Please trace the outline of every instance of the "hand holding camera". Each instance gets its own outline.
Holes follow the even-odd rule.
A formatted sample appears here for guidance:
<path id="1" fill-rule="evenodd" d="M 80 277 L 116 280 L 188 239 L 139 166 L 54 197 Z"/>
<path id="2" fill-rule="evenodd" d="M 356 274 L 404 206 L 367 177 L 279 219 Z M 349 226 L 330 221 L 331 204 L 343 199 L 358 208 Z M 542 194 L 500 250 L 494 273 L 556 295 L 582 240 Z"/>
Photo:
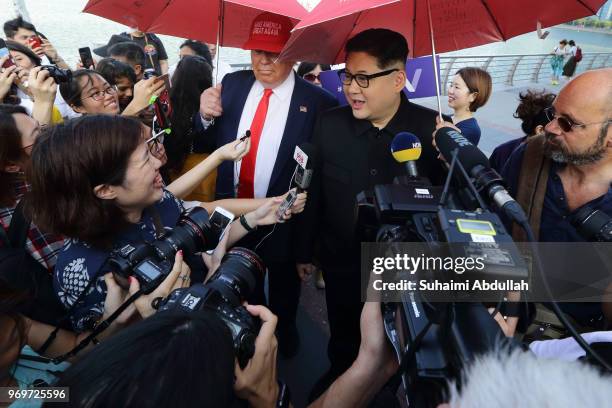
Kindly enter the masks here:
<path id="1" fill-rule="evenodd" d="M 47 70 L 45 66 L 39 66 L 41 67 L 36 67 L 30 70 L 28 81 L 28 87 L 34 101 L 38 103 L 48 103 L 53 104 L 57 91 L 57 86 L 56 79 L 52 76 L 53 73 Z"/>
<path id="2" fill-rule="evenodd" d="M 270 310 L 263 306 L 246 305 L 247 311 L 253 316 L 261 320 L 262 325 L 255 341 L 255 350 L 254 355 L 242 369 L 237 361 L 235 365 L 235 381 L 234 388 L 236 395 L 248 401 L 250 406 L 257 408 L 274 406 L 277 400 L 279 389 L 276 370 L 277 350 L 278 343 L 274 333 L 277 325 L 277 318 Z"/>

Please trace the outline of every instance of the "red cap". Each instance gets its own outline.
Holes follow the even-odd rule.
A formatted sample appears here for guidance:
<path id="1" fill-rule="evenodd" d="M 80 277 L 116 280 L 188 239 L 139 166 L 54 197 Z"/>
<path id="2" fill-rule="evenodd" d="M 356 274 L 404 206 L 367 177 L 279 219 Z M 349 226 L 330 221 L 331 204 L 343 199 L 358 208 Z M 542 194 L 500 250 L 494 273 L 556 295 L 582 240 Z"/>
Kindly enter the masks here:
<path id="1" fill-rule="evenodd" d="M 241 47 L 246 50 L 260 50 L 275 53 L 280 53 L 284 46 L 288 41 L 293 24 L 291 20 L 287 17 L 276 14 L 266 12 L 261 14 L 254 19 L 248 41 Z"/>

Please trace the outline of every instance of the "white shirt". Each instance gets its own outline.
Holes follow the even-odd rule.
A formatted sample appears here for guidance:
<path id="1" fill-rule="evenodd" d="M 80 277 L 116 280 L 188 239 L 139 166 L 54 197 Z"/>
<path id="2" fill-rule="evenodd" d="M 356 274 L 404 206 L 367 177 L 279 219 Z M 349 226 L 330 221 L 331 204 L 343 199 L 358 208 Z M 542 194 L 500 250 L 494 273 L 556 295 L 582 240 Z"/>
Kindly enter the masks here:
<path id="1" fill-rule="evenodd" d="M 273 89 L 273 93 L 270 97 L 265 123 L 260 137 L 256 160 L 254 179 L 254 198 L 261 198 L 266 197 L 273 169 L 285 129 L 291 98 L 295 83 L 294 73 L 292 71 L 287 79 L 280 85 Z M 251 125 L 258 105 L 264 93 L 264 87 L 259 81 L 255 81 L 247 97 L 241 116 L 238 131 L 237 138 L 242 137 Z M 234 178 L 234 187 L 238 185 L 241 161 L 236 163 Z"/>
<path id="2" fill-rule="evenodd" d="M 533 353 L 540 358 L 555 359 L 570 361 L 576 360 L 584 356 L 585 352 L 572 336 L 567 338 L 538 341 L 531 342 L 529 347 Z M 584 340 L 589 344 L 597 342 L 612 342 L 612 331 L 598 331 L 600 332 L 581 333 Z"/>

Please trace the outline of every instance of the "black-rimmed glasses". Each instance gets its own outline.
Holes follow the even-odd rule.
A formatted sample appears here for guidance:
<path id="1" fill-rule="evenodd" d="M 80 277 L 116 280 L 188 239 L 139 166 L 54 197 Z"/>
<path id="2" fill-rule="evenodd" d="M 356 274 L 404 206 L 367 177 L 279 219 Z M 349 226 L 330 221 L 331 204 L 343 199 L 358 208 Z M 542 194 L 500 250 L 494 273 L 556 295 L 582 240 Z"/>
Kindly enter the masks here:
<path id="1" fill-rule="evenodd" d="M 353 80 L 357 81 L 358 86 L 362 88 L 368 88 L 370 80 L 376 78 L 388 75 L 395 71 L 399 71 L 399 69 L 391 69 L 372 74 L 352 74 L 343 69 L 338 72 L 341 82 L 346 86 L 350 86 Z"/>

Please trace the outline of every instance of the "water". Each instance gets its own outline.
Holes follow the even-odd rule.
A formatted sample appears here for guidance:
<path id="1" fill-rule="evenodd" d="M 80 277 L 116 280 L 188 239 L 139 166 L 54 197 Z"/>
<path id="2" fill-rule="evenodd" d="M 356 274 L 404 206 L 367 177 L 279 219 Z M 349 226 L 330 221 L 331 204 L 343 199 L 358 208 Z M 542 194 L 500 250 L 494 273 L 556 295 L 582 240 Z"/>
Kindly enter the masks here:
<path id="1" fill-rule="evenodd" d="M 100 17 L 80 12 L 88 1 L 84 0 L 26 0 L 26 5 L 32 19 L 38 30 L 47 35 L 69 65 L 75 65 L 78 60 L 78 48 L 88 46 L 93 48 L 105 44 L 112 35 L 125 31 L 127 27 Z M 533 54 L 550 52 L 561 38 L 574 39 L 584 52 L 612 52 L 612 35 L 604 33 L 580 32 L 558 27 L 550 29 L 550 35 L 544 40 L 538 40 L 535 33 L 530 33 L 511 39 L 506 42 L 495 43 L 454 52 L 448 54 L 467 55 Z M 222 48 L 220 57 L 229 63 L 247 63 L 251 61 L 248 52 L 233 48 Z M 183 40 L 176 37 L 161 35 L 171 65 L 178 60 L 178 47 Z M 11 0 L 0 0 L 0 22 L 14 18 Z M 305 5 L 314 6 L 318 0 L 301 0 Z"/>

